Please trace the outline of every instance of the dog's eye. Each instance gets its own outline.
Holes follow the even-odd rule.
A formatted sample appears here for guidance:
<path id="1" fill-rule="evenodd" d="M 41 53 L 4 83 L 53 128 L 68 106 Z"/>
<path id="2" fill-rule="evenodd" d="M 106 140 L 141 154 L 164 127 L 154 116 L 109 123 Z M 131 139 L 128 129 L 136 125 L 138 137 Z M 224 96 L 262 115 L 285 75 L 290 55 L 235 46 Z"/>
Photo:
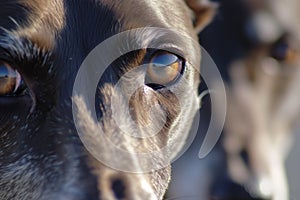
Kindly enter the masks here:
<path id="1" fill-rule="evenodd" d="M 279 43 L 274 46 L 271 53 L 274 58 L 280 61 L 294 62 L 298 58 L 299 54 L 297 51 L 289 47 L 289 45 L 285 43 Z"/>
<path id="2" fill-rule="evenodd" d="M 150 62 L 147 68 L 146 79 L 145 81 L 147 85 L 155 89 L 158 89 L 167 85 L 174 83 L 180 76 L 182 72 L 184 67 L 184 63 L 183 59 L 176 55 L 168 52 L 158 52 L 152 57 Z"/>
<path id="3" fill-rule="evenodd" d="M 13 69 L 8 63 L 2 62 L 0 60 L 0 97 L 3 96 L 11 96 L 20 95 L 24 90 L 24 84 L 20 74 L 19 74 L 17 70 Z"/>

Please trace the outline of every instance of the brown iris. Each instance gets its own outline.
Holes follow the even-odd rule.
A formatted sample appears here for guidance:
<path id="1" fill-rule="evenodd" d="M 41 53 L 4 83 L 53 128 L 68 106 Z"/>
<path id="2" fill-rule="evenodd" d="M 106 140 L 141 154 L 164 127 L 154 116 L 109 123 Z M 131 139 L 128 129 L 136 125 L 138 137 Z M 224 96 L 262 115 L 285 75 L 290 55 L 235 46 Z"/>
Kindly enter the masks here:
<path id="1" fill-rule="evenodd" d="M 21 79 L 21 77 L 19 73 L 11 67 L 8 63 L 2 62 L 0 60 L 0 96 L 5 96 L 14 95 L 20 85 Z"/>
<path id="2" fill-rule="evenodd" d="M 154 54 L 148 66 L 146 76 L 146 84 L 151 86 L 152 85 L 165 86 L 174 83 L 180 76 L 182 72 L 183 68 L 183 60 L 178 56 L 174 54 L 167 52 L 161 52 Z"/>

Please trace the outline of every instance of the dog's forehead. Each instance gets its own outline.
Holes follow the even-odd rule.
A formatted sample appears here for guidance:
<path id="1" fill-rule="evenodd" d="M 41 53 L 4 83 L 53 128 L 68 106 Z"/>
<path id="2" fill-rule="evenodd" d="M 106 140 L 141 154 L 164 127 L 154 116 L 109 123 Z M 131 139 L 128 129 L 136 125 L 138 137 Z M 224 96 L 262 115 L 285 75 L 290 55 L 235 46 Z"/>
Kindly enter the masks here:
<path id="1" fill-rule="evenodd" d="M 100 26 L 104 29 L 112 30 L 116 22 L 120 25 L 118 32 L 135 28 L 147 27 L 149 26 L 153 27 L 172 28 L 186 34 L 196 36 L 191 32 L 193 29 L 192 23 L 189 17 L 189 11 L 183 0 L 173 0 L 161 1 L 155 0 L 151 1 L 139 0 L 130 0 L 126 1 L 112 0 L 87 0 L 83 2 L 79 1 L 61 0 L 46 0 L 42 1 L 36 0 L 19 0 L 11 2 L 5 1 L 0 1 L 0 6 L 6 8 L 4 13 L 1 14 L 0 27 L 9 28 L 15 25 L 16 33 L 29 39 L 46 49 L 52 50 L 55 45 L 56 39 L 60 32 L 70 26 L 85 24 L 85 29 L 93 30 L 96 26 Z M 115 22 L 107 23 L 104 21 L 109 19 L 108 15 L 113 18 Z M 96 22 L 93 18 L 97 18 Z M 73 24 L 70 25 L 71 20 Z"/>
<path id="2" fill-rule="evenodd" d="M 191 21 L 189 18 L 189 12 L 183 0 L 167 0 L 163 1 L 157 0 L 148 1 L 144 0 L 133 0 L 123 1 L 99 0 L 102 4 L 107 5 L 112 8 L 116 15 L 125 22 L 125 28 L 134 28 L 144 26 L 154 26 L 166 28 L 172 28 L 177 29 L 184 32 L 187 32 L 193 29 Z"/>

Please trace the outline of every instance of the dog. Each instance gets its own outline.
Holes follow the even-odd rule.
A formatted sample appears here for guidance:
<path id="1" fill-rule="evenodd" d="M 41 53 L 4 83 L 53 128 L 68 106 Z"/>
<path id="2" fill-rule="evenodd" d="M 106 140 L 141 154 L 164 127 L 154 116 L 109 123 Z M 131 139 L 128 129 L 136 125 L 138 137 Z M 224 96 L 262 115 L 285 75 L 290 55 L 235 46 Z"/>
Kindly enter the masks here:
<path id="1" fill-rule="evenodd" d="M 238 185 L 242 185 L 249 194 L 253 197 L 260 197 L 261 199 L 284 200 L 290 199 L 288 181 L 286 176 L 285 161 L 293 143 L 293 135 L 296 131 L 296 126 L 299 121 L 300 107 L 299 101 L 300 97 L 297 91 L 300 83 L 299 80 L 300 73 L 299 66 L 300 62 L 299 45 L 299 26 L 294 26 L 294 17 L 298 15 L 297 10 L 299 10 L 299 2 L 295 1 L 287 1 L 285 7 L 278 0 L 272 3 L 268 1 L 249 1 L 251 12 L 251 16 L 246 26 L 250 26 L 255 34 L 250 34 L 255 37 L 249 37 L 255 44 L 246 57 L 235 62 L 231 66 L 230 73 L 232 82 L 228 90 L 229 101 L 228 110 L 228 120 L 225 130 L 224 148 L 228 156 L 228 165 L 229 177 Z"/>
<path id="2" fill-rule="evenodd" d="M 183 144 L 188 135 L 194 115 L 199 107 L 199 100 L 197 92 L 199 81 L 198 69 L 200 64 L 200 55 L 198 47 L 193 48 L 189 41 L 182 43 L 168 40 L 168 35 L 161 38 L 161 34 L 153 32 L 145 34 L 148 26 L 175 30 L 197 42 L 197 34 L 208 22 L 212 13 L 212 5 L 192 0 L 161 1 L 131 0 L 126 1 L 110 0 L 18 0 L 10 1 L 0 0 L 0 7 L 0 169 L 0 200 L 49 200 L 53 199 L 68 200 L 77 200 L 150 199 L 162 199 L 170 179 L 170 165 L 165 166 L 142 173 L 133 173 L 130 167 L 137 169 L 143 164 L 134 156 L 135 151 L 143 152 L 149 149 L 155 150 L 159 147 L 179 138 Z M 81 65 L 93 49 L 114 35 L 134 29 L 140 30 L 145 35 L 136 35 L 129 41 L 134 44 L 141 40 L 164 45 L 169 45 L 169 49 L 148 49 L 146 45 L 139 49 L 122 55 L 111 63 L 103 75 L 95 78 L 99 81 L 94 98 L 97 118 L 105 134 L 126 150 L 132 153 L 129 160 L 110 150 L 108 143 L 102 147 L 100 154 L 127 167 L 129 171 L 123 172 L 99 161 L 86 147 L 80 139 L 74 119 L 76 117 L 79 129 L 88 135 L 98 130 L 96 123 L 91 116 L 88 99 L 79 95 L 73 95 L 73 87 Z M 125 126 L 128 133 L 142 132 L 143 124 L 159 121 L 159 116 L 151 120 L 149 112 L 152 105 L 160 105 L 159 110 L 167 113 L 165 123 L 159 135 L 148 140 L 134 139 L 122 135 L 119 127 Z M 114 86 L 128 70 L 142 64 L 146 65 L 146 70 L 139 72 L 148 77 L 149 83 L 145 81 L 130 98 L 121 90 L 117 90 Z M 137 129 L 125 124 L 116 124 L 112 118 L 112 110 L 117 110 L 121 113 L 120 120 L 125 123 L 127 117 L 122 110 L 127 97 L 129 100 L 130 114 L 136 123 Z M 191 87 L 182 86 L 181 77 L 189 81 Z M 107 48 L 113 51 L 119 51 L 118 43 Z M 176 97 L 169 92 L 171 87 L 179 92 Z M 111 96 L 118 97 L 118 104 L 112 104 Z M 82 83 L 91 88 L 89 77 Z M 183 145 L 179 145 L 171 154 L 176 154 Z M 197 60 L 195 66 L 190 65 L 189 60 Z M 154 64 L 162 67 L 160 73 Z M 128 85 L 120 83 L 125 90 Z M 91 77 L 97 73 L 91 72 Z M 75 116 L 72 109 L 76 110 Z"/>
<path id="3" fill-rule="evenodd" d="M 299 15 L 299 1 L 290 0 L 286 1 L 258 1 L 254 0 L 238 1 L 224 0 L 220 2 L 221 14 L 216 17 L 217 21 L 203 33 L 202 38 L 211 38 L 211 41 L 205 41 L 208 51 L 212 52 L 212 56 L 220 67 L 227 84 L 227 117 L 223 134 L 219 142 L 212 152 L 205 159 L 197 160 L 202 131 L 206 129 L 205 124 L 199 133 L 198 141 L 187 155 L 174 165 L 173 178 L 169 190 L 169 196 L 196 199 L 227 200 L 239 199 L 248 200 L 256 199 L 263 200 L 288 200 L 296 197 L 290 193 L 286 172 L 285 162 L 293 143 L 300 112 L 299 80 L 300 72 L 299 67 L 300 63 L 299 50 L 299 27 L 295 21 Z M 184 181 L 186 187 L 181 186 Z M 185 163 L 194 163 L 189 165 Z"/>

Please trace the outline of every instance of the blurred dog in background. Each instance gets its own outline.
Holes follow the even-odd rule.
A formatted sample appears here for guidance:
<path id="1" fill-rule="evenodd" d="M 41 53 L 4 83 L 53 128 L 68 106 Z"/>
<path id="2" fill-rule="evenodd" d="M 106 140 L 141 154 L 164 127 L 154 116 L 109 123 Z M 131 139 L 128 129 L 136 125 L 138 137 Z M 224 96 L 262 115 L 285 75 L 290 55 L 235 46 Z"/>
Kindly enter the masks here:
<path id="1" fill-rule="evenodd" d="M 300 2 L 296 0 L 277 1 L 259 0 L 229 1 L 224 0 L 219 2 L 220 6 L 220 12 L 217 16 L 213 25 L 207 28 L 202 35 L 202 43 L 215 60 L 227 83 L 228 110 L 224 133 L 217 147 L 204 160 L 196 160 L 197 152 L 202 136 L 195 144 L 198 148 L 192 147 L 189 154 L 174 165 L 181 171 L 175 174 L 169 193 L 171 197 L 182 197 L 182 199 L 238 200 L 290 200 L 288 182 L 286 177 L 285 162 L 293 141 L 293 137 L 300 114 L 300 27 L 298 22 L 300 11 Z M 186 182 L 187 187 L 179 188 L 181 181 Z M 194 160 L 194 164 L 187 164 Z M 183 175 L 182 171 L 187 171 Z"/>

